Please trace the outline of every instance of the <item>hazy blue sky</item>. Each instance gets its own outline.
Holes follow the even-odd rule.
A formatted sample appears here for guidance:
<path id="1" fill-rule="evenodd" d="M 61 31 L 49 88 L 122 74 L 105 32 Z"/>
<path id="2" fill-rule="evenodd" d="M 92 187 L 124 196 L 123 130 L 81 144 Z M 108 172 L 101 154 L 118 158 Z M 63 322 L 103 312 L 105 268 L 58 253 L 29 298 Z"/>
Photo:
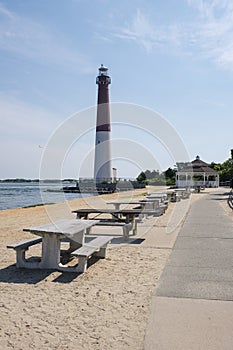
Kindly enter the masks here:
<path id="1" fill-rule="evenodd" d="M 182 139 L 188 151 L 190 159 L 180 159 L 180 161 L 192 160 L 197 154 L 206 162 L 222 162 L 229 157 L 232 145 L 233 77 L 233 2 L 229 0 L 94 0 L 42 0 L 38 1 L 26 0 L 0 0 L 0 107 L 1 129 L 0 147 L 1 157 L 0 178 L 13 177 L 39 177 L 40 159 L 47 141 L 56 128 L 70 116 L 79 111 L 95 105 L 97 90 L 95 79 L 101 62 L 107 66 L 112 79 L 110 90 L 111 101 L 135 104 L 156 111 L 170 123 Z M 64 176 L 76 177 L 79 154 L 85 154 L 94 144 L 94 131 L 70 152 L 65 163 L 69 163 L 63 173 Z M 116 164 L 120 176 L 137 176 L 141 166 L 131 166 L 125 160 L 125 167 L 121 164 Z M 158 159 L 161 169 L 174 165 L 169 157 L 161 153 Z M 130 130 L 130 140 L 137 142 L 140 136 Z M 112 136 L 118 138 L 122 131 L 113 126 Z M 155 155 L 158 149 L 147 140 L 147 146 Z M 91 164 L 85 175 L 92 175 Z"/>

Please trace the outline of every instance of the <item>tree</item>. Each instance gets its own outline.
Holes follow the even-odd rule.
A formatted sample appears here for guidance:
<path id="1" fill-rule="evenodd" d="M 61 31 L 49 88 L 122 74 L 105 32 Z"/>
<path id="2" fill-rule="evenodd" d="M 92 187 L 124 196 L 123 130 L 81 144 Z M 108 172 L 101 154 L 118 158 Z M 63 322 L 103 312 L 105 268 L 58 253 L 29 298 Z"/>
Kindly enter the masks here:
<path id="1" fill-rule="evenodd" d="M 219 174 L 220 183 L 221 182 L 226 182 L 231 181 L 231 180 L 233 176 L 233 168 L 232 159 L 230 158 L 221 164 L 222 163 L 214 163 L 213 161 L 210 165 L 210 167 L 217 171 Z"/>
<path id="2" fill-rule="evenodd" d="M 171 169 L 170 166 L 164 173 L 166 179 L 171 179 L 175 178 L 176 172 L 176 170 L 175 169 Z"/>
<path id="3" fill-rule="evenodd" d="M 165 171 L 160 173 L 157 169 L 157 171 L 155 170 L 151 171 L 147 169 L 145 172 L 141 172 L 138 176 L 137 178 L 137 182 L 152 185 L 174 185 L 175 183 L 175 178 L 176 170 L 174 169 L 169 168 Z"/>
<path id="4" fill-rule="evenodd" d="M 149 179 L 154 179 L 159 177 L 160 175 L 159 171 L 158 170 L 156 171 L 157 170 L 149 171 L 151 170 L 146 170 L 145 173 L 146 177 L 149 181 Z"/>
<path id="5" fill-rule="evenodd" d="M 147 179 L 145 172 L 142 171 L 138 176 L 136 180 L 137 180 L 137 182 L 141 183 L 145 183 Z"/>
<path id="6" fill-rule="evenodd" d="M 173 185 L 175 185 L 176 174 L 176 170 L 169 167 L 166 171 L 163 172 L 165 173 L 163 173 L 166 180 L 166 184 L 170 186 Z"/>

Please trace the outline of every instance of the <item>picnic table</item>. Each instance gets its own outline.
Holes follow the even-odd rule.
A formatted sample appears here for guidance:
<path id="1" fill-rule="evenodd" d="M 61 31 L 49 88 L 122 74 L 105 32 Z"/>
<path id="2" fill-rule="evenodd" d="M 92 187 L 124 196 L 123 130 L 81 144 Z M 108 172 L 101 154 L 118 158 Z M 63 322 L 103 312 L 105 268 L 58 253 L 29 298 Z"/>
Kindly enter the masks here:
<path id="1" fill-rule="evenodd" d="M 77 217 L 77 219 L 81 219 L 83 218 L 87 220 L 87 219 L 97 219 L 97 217 L 99 221 L 96 225 L 100 225 L 102 221 L 106 221 L 106 220 L 110 222 L 113 221 L 117 221 L 126 223 L 126 224 L 131 222 L 135 220 L 136 217 L 141 214 L 148 214 L 152 215 L 156 213 L 155 212 L 154 210 L 145 209 L 141 208 L 133 209 L 124 209 L 120 210 L 112 209 L 101 209 L 89 208 L 85 209 L 78 209 L 71 212 L 76 213 Z M 101 218 L 100 216 L 105 214 L 111 214 L 112 219 L 108 218 Z M 96 215 L 92 218 L 90 216 L 91 214 L 95 214 Z"/>
<path id="2" fill-rule="evenodd" d="M 114 205 L 116 210 L 120 210 L 120 206 L 123 205 L 138 205 L 138 207 L 134 207 L 133 209 L 141 209 L 142 211 L 141 216 L 147 216 L 143 213 L 145 213 L 145 210 L 155 210 L 155 212 L 157 208 L 157 212 L 162 211 L 164 212 L 167 207 L 167 205 L 164 205 L 161 201 L 160 196 L 159 198 L 155 197 L 147 197 L 143 199 L 141 199 L 138 201 L 133 201 L 129 202 L 123 201 L 116 202 L 118 201 L 112 202 L 107 202 L 107 204 L 112 204 Z"/>
<path id="3" fill-rule="evenodd" d="M 142 207 L 142 211 L 145 207 L 146 203 L 147 202 L 139 200 L 141 201 L 121 201 L 107 202 L 108 205 L 113 205 L 116 211 L 121 209 L 119 208 L 123 205 L 127 206 L 132 205 L 140 205 Z"/>
<path id="4" fill-rule="evenodd" d="M 163 201 L 167 199 L 167 193 L 150 193 L 145 197 L 149 199 L 150 198 L 157 199 L 161 201 Z"/>
<path id="5" fill-rule="evenodd" d="M 21 268 L 38 269 L 52 269 L 64 271 L 70 271 L 85 272 L 87 260 L 90 255 L 102 248 L 106 248 L 107 244 L 113 237 L 102 238 L 104 237 L 93 238 L 89 245 L 85 243 L 85 233 L 89 233 L 90 228 L 98 223 L 98 220 L 90 220 L 62 219 L 60 220 L 43 225 L 26 228 L 22 230 L 40 236 L 40 238 L 34 239 L 17 244 L 9 245 L 7 247 L 16 250 L 16 266 Z M 61 264 L 61 241 L 65 239 L 69 244 L 69 249 L 65 252 L 72 255 L 80 257 L 80 262 L 77 267 L 67 267 Z M 37 261 L 30 261 L 25 259 L 25 253 L 29 247 L 42 242 L 42 257 Z M 101 252 L 101 256 L 105 255 L 105 250 Z M 91 250 L 93 253 L 89 254 Z"/>
<path id="6" fill-rule="evenodd" d="M 170 189 L 166 190 L 167 195 L 171 202 L 176 202 L 182 200 L 180 199 L 185 199 L 189 198 L 190 194 L 190 190 L 186 188 L 173 188 L 175 189 Z"/>
<path id="7" fill-rule="evenodd" d="M 162 203 L 160 198 L 156 197 L 146 197 L 146 198 L 141 200 L 140 202 L 144 204 L 145 206 L 145 208 L 151 208 L 149 209 L 153 208 L 154 209 L 159 208 L 159 207 L 161 204 Z"/>
<path id="8" fill-rule="evenodd" d="M 144 209 L 143 208 L 135 209 L 124 209 L 120 210 L 112 209 L 103 209 L 88 208 L 84 209 L 80 209 L 71 211 L 77 215 L 77 219 L 82 219 L 89 220 L 98 218 L 98 223 L 95 225 L 110 226 L 122 226 L 123 230 L 123 236 L 127 241 L 129 237 L 129 233 L 132 229 L 133 235 L 137 235 L 137 220 L 140 214 L 147 215 L 155 215 L 158 213 L 154 210 Z M 106 213 L 107 215 L 109 217 L 106 217 Z"/>
<path id="9" fill-rule="evenodd" d="M 185 188 L 177 188 L 173 190 L 180 195 L 182 199 L 184 199 L 189 198 L 191 193 L 190 190 L 191 189 Z"/>
<path id="10" fill-rule="evenodd" d="M 156 201 L 159 203 L 156 205 L 162 205 L 160 204 L 167 205 L 169 201 L 167 193 L 153 193 L 146 196 L 146 198 L 147 201 Z"/>
<path id="11" fill-rule="evenodd" d="M 121 201 L 117 202 L 118 201 L 111 202 L 107 202 L 108 205 L 114 205 L 115 209 L 116 210 L 120 210 L 120 206 L 125 205 L 136 205 L 140 206 L 132 209 L 140 209 L 143 211 L 147 209 L 150 210 L 156 209 L 160 207 L 159 202 L 160 204 L 160 199 L 156 198 L 146 198 L 138 201 L 128 201 L 130 202 L 125 201 Z"/>

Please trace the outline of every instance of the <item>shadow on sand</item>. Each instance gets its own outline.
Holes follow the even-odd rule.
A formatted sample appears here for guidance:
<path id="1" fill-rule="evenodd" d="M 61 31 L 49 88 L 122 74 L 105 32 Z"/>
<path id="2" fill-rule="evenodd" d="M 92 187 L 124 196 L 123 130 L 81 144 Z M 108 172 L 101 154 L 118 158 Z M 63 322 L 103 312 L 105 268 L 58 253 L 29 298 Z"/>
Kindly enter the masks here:
<path id="1" fill-rule="evenodd" d="M 0 270 L 0 282 L 4 283 L 27 284 L 36 284 L 44 280 L 49 277 L 53 273 L 57 270 L 35 269 L 17 268 L 15 263 Z M 82 274 L 77 272 L 68 272 L 70 271 L 63 272 L 59 271 L 60 275 L 55 277 L 51 282 L 64 283 L 69 283 Z M 121 237 L 117 237 L 112 240 L 112 244 L 116 244 L 116 245 L 124 243 L 130 245 L 137 245 L 142 243 L 145 239 L 137 238 L 131 238 L 127 241 L 123 241 Z M 100 258 L 93 256 L 88 260 L 88 268 L 95 264 Z"/>
<path id="2" fill-rule="evenodd" d="M 0 282 L 4 283 L 27 284 L 36 284 L 47 278 L 51 273 L 52 272 L 47 270 L 43 270 L 35 269 L 37 270 L 21 269 L 17 268 L 15 264 L 14 264 L 0 270 Z"/>

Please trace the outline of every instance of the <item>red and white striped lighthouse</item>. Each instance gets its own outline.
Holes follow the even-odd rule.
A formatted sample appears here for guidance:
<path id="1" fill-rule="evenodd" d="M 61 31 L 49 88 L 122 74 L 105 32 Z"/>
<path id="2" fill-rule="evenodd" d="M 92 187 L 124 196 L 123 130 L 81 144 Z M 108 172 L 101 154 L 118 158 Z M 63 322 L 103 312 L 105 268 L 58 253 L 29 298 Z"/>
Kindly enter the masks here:
<path id="1" fill-rule="evenodd" d="M 108 74 L 108 68 L 102 65 L 99 69 L 99 74 L 96 79 L 96 84 L 98 84 L 98 98 L 97 113 L 96 132 L 95 153 L 94 174 L 94 178 L 96 183 L 100 183 L 103 181 L 111 182 L 112 180 L 111 148 L 110 133 L 111 132 L 110 117 L 109 94 L 109 87 L 108 87 L 111 82 L 111 78 Z"/>

